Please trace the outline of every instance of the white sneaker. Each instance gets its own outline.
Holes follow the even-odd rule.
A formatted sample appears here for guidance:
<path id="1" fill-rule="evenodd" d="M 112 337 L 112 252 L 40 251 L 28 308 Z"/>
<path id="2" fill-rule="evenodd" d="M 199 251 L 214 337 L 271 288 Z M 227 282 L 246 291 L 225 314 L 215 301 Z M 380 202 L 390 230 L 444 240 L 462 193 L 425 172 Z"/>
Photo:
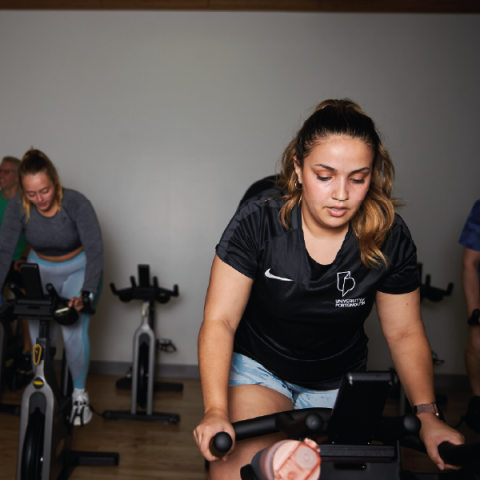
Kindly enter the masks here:
<path id="1" fill-rule="evenodd" d="M 70 418 L 70 423 L 76 426 L 82 426 L 90 422 L 93 414 L 91 409 L 89 405 L 89 398 L 88 393 L 83 390 L 79 389 L 74 389 L 72 396 L 72 410 Z"/>

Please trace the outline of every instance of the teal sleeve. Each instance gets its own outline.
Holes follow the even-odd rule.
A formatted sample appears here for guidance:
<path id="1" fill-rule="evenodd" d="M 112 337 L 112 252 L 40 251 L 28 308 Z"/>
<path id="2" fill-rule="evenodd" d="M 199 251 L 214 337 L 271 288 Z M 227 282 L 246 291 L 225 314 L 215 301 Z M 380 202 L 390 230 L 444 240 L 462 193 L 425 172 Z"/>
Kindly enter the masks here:
<path id="1" fill-rule="evenodd" d="M 7 205 L 0 229 L 0 286 L 4 284 L 5 280 L 10 268 L 10 265 L 14 257 L 15 251 L 23 230 L 21 209 L 18 196 L 17 194 Z"/>

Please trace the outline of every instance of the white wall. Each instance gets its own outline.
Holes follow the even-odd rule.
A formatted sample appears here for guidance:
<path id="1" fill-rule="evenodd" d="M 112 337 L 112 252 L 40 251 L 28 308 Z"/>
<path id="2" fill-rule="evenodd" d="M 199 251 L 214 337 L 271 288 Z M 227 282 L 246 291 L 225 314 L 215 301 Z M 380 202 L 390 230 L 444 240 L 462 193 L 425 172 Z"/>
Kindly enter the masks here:
<path id="1" fill-rule="evenodd" d="M 161 359 L 165 363 L 188 365 L 196 364 L 196 342 L 214 247 L 243 193 L 252 182 L 273 172 L 282 150 L 315 104 L 328 97 L 351 97 L 375 119 L 397 166 L 397 192 L 408 204 L 401 212 L 412 231 L 425 272 L 432 274 L 432 284 L 444 288 L 450 280 L 455 283 L 453 295 L 439 304 L 424 304 L 425 322 L 433 348 L 446 363 L 438 373 L 464 373 L 462 358 L 466 313 L 461 292 L 459 234 L 474 200 L 479 198 L 480 160 L 478 152 L 480 68 L 479 64 L 480 16 L 215 12 L 114 12 L 0 11 L 0 154 L 21 156 L 31 145 L 46 152 L 56 164 L 65 186 L 82 191 L 94 204 L 102 227 L 106 254 L 104 294 L 90 330 L 93 361 L 130 361 L 132 332 L 139 320 L 139 304 L 122 304 L 109 292 L 108 283 L 126 286 L 138 263 L 149 263 L 163 287 L 179 284 L 181 296 L 158 308 L 158 333 L 175 341 L 179 352 Z M 373 316 L 366 326 L 372 339 L 370 367 L 383 369 L 390 361 Z"/>

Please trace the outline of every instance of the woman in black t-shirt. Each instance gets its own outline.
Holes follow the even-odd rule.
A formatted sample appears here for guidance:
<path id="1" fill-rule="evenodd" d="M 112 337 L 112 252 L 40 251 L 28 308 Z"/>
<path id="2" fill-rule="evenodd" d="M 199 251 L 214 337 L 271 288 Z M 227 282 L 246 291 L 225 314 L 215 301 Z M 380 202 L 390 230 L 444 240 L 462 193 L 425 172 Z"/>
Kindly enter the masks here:
<path id="1" fill-rule="evenodd" d="M 319 105 L 284 152 L 277 188 L 259 194 L 238 209 L 217 246 L 199 339 L 199 361 L 206 415 L 194 431 L 195 439 L 206 459 L 216 461 L 207 448 L 211 437 L 222 430 L 233 435 L 232 422 L 295 408 L 333 405 L 340 378 L 347 372 L 364 370 L 367 356 L 367 340 L 362 326 L 375 302 L 383 333 L 389 346 L 394 364 L 411 405 L 418 407 L 422 427 L 420 433 L 431 459 L 442 469 L 446 466 L 438 455 L 437 447 L 443 440 L 461 444 L 464 438 L 435 416 L 432 357 L 420 313 L 419 282 L 416 264 L 416 250 L 406 226 L 393 210 L 399 204 L 392 196 L 393 165 L 380 140 L 373 121 L 353 102 L 346 100 L 326 100 Z M 249 463 L 254 453 L 278 440 L 279 435 L 270 435 L 233 445 L 228 461 L 211 464 L 211 479 L 239 479 L 240 466 Z"/>

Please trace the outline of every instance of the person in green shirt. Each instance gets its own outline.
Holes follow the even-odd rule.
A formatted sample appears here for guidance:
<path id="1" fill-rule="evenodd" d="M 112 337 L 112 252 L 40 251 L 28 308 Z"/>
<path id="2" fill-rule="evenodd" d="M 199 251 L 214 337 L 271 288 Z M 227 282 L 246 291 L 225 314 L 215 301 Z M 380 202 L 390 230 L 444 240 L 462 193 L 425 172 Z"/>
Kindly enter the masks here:
<path id="1" fill-rule="evenodd" d="M 2 222 L 6 207 L 11 199 L 18 193 L 19 187 L 19 181 L 17 172 L 20 160 L 11 156 L 5 156 L 0 165 L 0 224 Z M 5 284 L 12 282 L 22 286 L 19 264 L 25 262 L 29 249 L 23 232 L 16 248 L 10 270 L 6 279 Z M 32 373 L 31 350 L 31 343 L 26 320 L 20 320 L 20 328 L 23 339 L 23 356 L 22 360 L 19 364 L 19 373 L 28 374 Z M 2 292 L 5 286 L 0 285 Z"/>

